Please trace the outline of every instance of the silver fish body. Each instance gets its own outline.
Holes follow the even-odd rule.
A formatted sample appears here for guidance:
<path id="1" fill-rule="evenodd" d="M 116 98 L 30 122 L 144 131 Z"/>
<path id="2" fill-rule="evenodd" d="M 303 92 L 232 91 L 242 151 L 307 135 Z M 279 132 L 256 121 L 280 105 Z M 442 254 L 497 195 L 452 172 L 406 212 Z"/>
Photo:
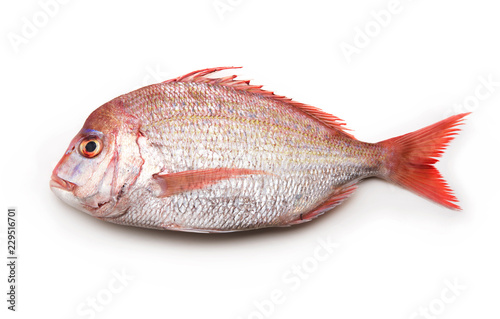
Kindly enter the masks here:
<path id="1" fill-rule="evenodd" d="M 106 136 L 113 136 L 114 141 L 104 139 L 103 153 L 111 159 L 103 171 L 113 170 L 113 176 L 90 182 L 101 185 L 85 193 L 83 200 L 98 196 L 104 202 L 81 206 L 83 210 L 109 222 L 140 227 L 201 232 L 226 232 L 296 224 L 310 220 L 339 204 L 352 193 L 360 180 L 372 176 L 387 178 L 395 153 L 386 144 L 361 142 L 346 132 L 340 120 L 315 108 L 292 101 L 230 77 L 219 79 L 208 79 L 205 75 L 219 69 L 210 69 L 192 73 L 180 78 L 145 87 L 118 97 L 103 105 L 90 116 L 80 134 L 90 130 L 102 132 Z M 65 183 L 72 183 L 67 177 L 75 175 L 67 160 L 62 161 L 54 171 L 53 189 L 62 199 Z M 78 138 L 74 139 L 67 152 L 78 147 Z M 62 171 L 68 171 L 63 180 Z M 112 186 L 104 187 L 107 182 Z"/>

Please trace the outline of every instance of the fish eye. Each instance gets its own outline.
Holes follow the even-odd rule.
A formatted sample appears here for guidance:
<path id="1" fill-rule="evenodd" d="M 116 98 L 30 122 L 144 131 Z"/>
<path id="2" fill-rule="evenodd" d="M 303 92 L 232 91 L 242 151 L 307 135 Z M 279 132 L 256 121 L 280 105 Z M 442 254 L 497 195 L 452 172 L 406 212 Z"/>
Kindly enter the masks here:
<path id="1" fill-rule="evenodd" d="M 97 137 L 93 136 L 89 137 L 86 137 L 80 142 L 79 151 L 81 155 L 87 158 L 92 158 L 96 156 L 101 152 L 102 148 L 102 144 L 101 140 Z"/>

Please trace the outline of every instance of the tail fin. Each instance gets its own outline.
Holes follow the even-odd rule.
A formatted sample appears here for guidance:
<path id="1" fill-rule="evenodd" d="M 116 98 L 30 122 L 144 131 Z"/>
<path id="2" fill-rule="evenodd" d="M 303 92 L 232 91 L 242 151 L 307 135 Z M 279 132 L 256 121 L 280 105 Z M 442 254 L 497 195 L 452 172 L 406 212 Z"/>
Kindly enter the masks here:
<path id="1" fill-rule="evenodd" d="M 433 166 L 460 129 L 458 127 L 469 113 L 465 113 L 452 116 L 439 122 L 411 133 L 380 142 L 379 144 L 386 148 L 389 154 L 385 168 L 384 178 L 413 191 L 422 196 L 430 199 L 449 208 L 460 210 L 461 209 L 457 204 L 458 200 L 437 169 Z"/>

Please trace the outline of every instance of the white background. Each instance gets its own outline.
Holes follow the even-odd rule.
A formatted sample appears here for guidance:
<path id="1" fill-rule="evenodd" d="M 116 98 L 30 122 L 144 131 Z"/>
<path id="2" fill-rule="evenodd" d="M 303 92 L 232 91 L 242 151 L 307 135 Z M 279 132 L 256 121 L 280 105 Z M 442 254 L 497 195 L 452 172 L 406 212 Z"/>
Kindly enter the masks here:
<path id="1" fill-rule="evenodd" d="M 91 318 L 89 300 L 96 298 L 99 308 L 95 318 L 423 318 L 418 308 L 426 309 L 437 318 L 494 318 L 499 316 L 500 283 L 498 185 L 498 164 L 500 84 L 484 87 L 484 81 L 500 82 L 499 4 L 488 0 L 460 1 L 402 0 L 381 28 L 373 14 L 392 6 L 388 0 L 367 1 L 151 1 L 70 1 L 57 7 L 48 19 L 38 1 L 3 2 L 0 6 L 1 36 L 1 185 L 0 255 L 6 258 L 6 208 L 12 206 L 18 207 L 18 313 L 7 312 L 7 276 L 6 259 L 0 263 L 1 318 Z M 460 199 L 463 212 L 449 210 L 381 180 L 366 180 L 346 203 L 309 224 L 286 229 L 273 229 L 226 235 L 209 235 L 146 230 L 108 224 L 81 213 L 59 201 L 48 188 L 51 171 L 91 111 L 112 98 L 142 86 L 204 68 L 231 65 L 245 67 L 236 74 L 296 100 L 316 106 L 345 120 L 358 139 L 374 142 L 412 131 L 462 111 L 474 111 L 438 166 Z M 314 260 L 314 253 L 327 238 L 339 245 L 321 261 Z M 347 59 L 340 45 L 353 45 L 357 39 L 358 50 Z M 115 273 L 124 271 L 132 277 L 125 285 L 115 282 Z M 290 273 L 294 264 L 307 269 L 303 280 Z M 22 31 L 35 17 L 40 27 L 25 36 Z M 277 291 L 282 293 L 279 304 L 266 301 Z M 460 287 L 454 295 L 446 282 L 456 282 Z M 23 43 L 11 44 L 14 37 L 24 37 Z M 370 37 L 360 42 L 367 26 Z M 282 277 L 301 283 L 298 288 Z M 109 292 L 109 283 L 121 292 Z"/>

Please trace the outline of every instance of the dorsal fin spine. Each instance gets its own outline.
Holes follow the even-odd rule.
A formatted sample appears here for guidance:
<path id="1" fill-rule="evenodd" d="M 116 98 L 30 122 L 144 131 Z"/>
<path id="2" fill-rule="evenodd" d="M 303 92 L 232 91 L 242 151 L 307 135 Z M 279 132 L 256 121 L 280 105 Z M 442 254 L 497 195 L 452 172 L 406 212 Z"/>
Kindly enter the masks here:
<path id="1" fill-rule="evenodd" d="M 262 89 L 262 85 L 250 85 L 250 80 L 234 80 L 238 76 L 234 75 L 218 78 L 211 78 L 205 76 L 207 75 L 219 71 L 230 69 L 236 69 L 242 67 L 223 67 L 209 68 L 192 72 L 174 79 L 166 81 L 162 83 L 183 82 L 192 82 L 203 83 L 227 86 L 239 91 L 247 92 L 260 95 L 286 104 L 299 110 L 303 113 L 315 119 L 331 129 L 337 131 L 339 131 L 353 138 L 355 138 L 346 131 L 350 131 L 344 127 L 345 123 L 337 117 L 327 113 L 318 108 L 305 104 L 293 101 L 293 100 L 284 96 L 277 95 L 273 92 Z"/>

